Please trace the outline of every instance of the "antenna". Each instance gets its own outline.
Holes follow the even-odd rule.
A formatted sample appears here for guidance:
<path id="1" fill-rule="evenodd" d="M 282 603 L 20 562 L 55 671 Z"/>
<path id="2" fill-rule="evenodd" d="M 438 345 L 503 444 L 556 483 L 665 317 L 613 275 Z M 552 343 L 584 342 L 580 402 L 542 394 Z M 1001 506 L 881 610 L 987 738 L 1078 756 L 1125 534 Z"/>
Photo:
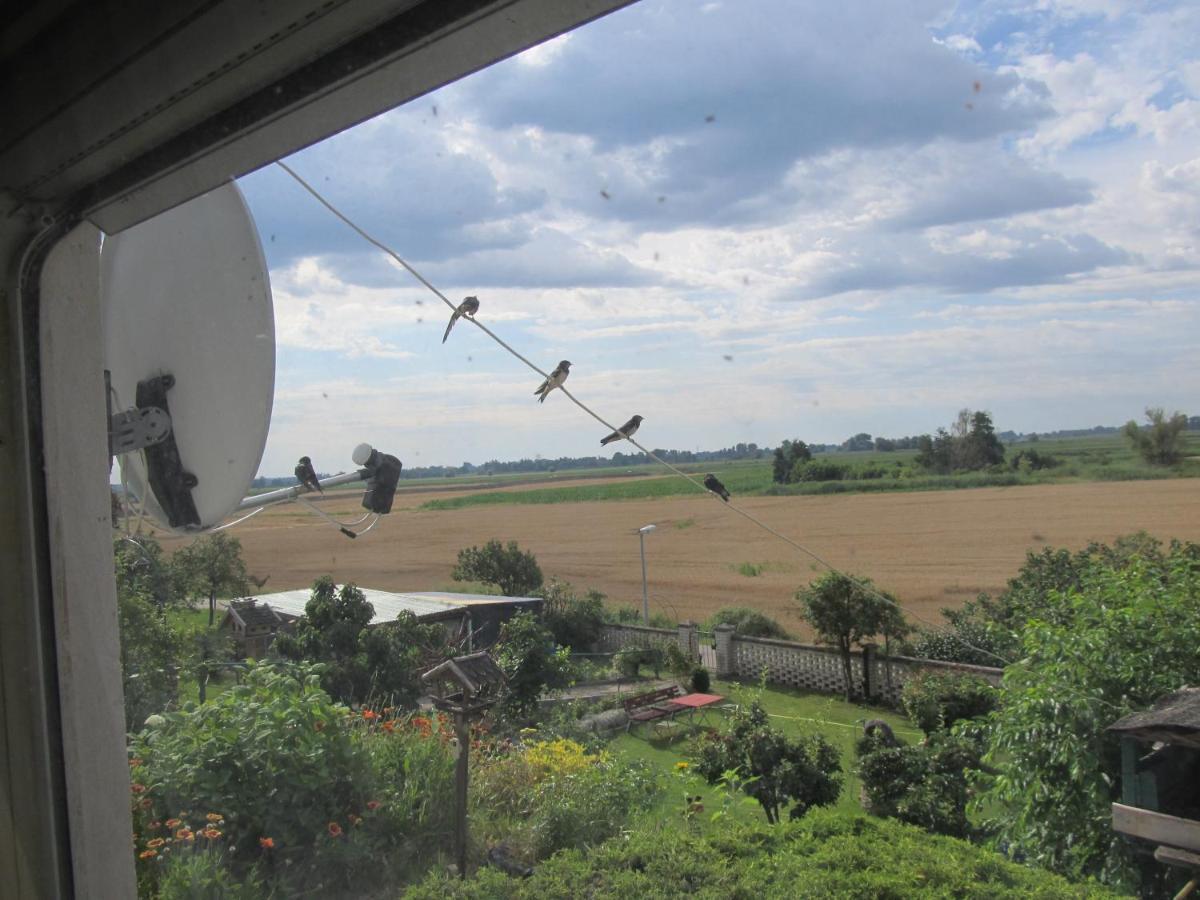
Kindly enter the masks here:
<path id="1" fill-rule="evenodd" d="M 117 234 L 105 237 L 100 256 L 110 455 L 118 455 L 124 484 L 149 516 L 163 527 L 176 532 L 198 532 L 216 527 L 239 506 L 261 462 L 273 405 L 275 355 L 274 320 L 268 273 L 254 222 L 235 183 L 229 183 Z"/>

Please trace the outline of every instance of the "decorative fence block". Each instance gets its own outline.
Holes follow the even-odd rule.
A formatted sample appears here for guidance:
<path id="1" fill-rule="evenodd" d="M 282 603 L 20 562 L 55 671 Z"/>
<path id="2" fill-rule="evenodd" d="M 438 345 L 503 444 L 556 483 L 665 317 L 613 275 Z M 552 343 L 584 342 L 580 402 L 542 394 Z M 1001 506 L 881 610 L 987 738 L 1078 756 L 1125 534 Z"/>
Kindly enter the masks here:
<path id="1" fill-rule="evenodd" d="M 837 694 L 845 692 L 841 654 L 834 648 L 773 639 L 748 637 L 735 634 L 731 626 L 718 626 L 715 632 L 715 667 L 718 677 L 757 681 L 766 673 L 766 682 L 817 692 Z M 898 656 L 888 657 L 876 650 L 870 653 L 869 685 L 875 698 L 898 706 L 904 683 L 922 671 L 958 672 L 979 675 L 994 685 L 1000 684 L 1003 669 Z M 629 625 L 607 625 L 602 633 L 601 646 L 608 653 L 626 646 L 650 646 L 671 641 L 694 647 L 695 628 L 689 624 L 676 631 Z M 864 681 L 864 653 L 856 650 L 851 654 L 851 676 L 856 691 L 861 692 Z"/>

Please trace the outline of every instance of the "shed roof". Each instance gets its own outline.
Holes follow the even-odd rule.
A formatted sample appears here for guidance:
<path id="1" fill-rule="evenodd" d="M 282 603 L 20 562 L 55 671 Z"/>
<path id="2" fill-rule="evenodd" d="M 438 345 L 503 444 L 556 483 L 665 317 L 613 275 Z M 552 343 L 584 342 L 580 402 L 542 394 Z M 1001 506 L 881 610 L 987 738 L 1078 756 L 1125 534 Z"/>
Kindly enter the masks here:
<path id="1" fill-rule="evenodd" d="M 1184 687 L 1159 699 L 1150 709 L 1129 714 L 1110 726 L 1107 730 L 1151 740 L 1200 748 L 1200 687 Z"/>
<path id="2" fill-rule="evenodd" d="M 537 604 L 542 601 L 538 598 L 521 598 L 437 592 L 393 592 L 361 587 L 358 587 L 374 608 L 373 625 L 394 620 L 403 611 L 411 612 L 419 619 L 433 621 L 445 618 L 456 618 L 468 607 L 483 605 Z M 289 617 L 302 617 L 312 593 L 308 588 L 260 595 L 252 598 Z"/>
<path id="3" fill-rule="evenodd" d="M 246 627 L 265 625 L 274 626 L 281 624 L 284 620 L 275 610 L 261 603 L 253 602 L 233 601 L 228 608 L 228 615 L 237 620 Z"/>

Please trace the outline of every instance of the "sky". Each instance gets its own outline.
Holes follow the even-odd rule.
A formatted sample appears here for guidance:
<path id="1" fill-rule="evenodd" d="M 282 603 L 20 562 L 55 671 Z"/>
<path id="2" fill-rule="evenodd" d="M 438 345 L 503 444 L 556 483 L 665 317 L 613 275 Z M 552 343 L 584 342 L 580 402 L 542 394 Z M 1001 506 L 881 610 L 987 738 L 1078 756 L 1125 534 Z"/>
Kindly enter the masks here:
<path id="1" fill-rule="evenodd" d="M 547 372 L 562 358 L 574 363 L 566 386 L 613 424 L 643 415 L 639 440 L 652 448 L 713 449 L 744 441 L 839 442 L 858 432 L 892 436 L 932 432 L 965 407 L 990 410 L 998 430 L 1037 431 L 1123 423 L 1153 405 L 1200 415 L 1200 5 L 1192 1 L 1134 3 L 1100 0 L 853 2 L 644 0 L 301 151 L 286 161 L 349 217 L 390 246 L 448 297 L 479 296 L 480 319 Z M 598 445 L 606 431 L 558 393 L 539 406 L 533 395 L 540 378 L 470 325 L 460 323 L 442 345 L 448 309 L 408 273 L 348 229 L 276 166 L 240 179 L 260 233 L 271 276 L 278 343 L 275 403 L 261 474 L 285 475 L 303 453 L 322 471 L 349 469 L 353 445 L 365 440 L 415 466 L 610 453 L 629 445 Z"/>

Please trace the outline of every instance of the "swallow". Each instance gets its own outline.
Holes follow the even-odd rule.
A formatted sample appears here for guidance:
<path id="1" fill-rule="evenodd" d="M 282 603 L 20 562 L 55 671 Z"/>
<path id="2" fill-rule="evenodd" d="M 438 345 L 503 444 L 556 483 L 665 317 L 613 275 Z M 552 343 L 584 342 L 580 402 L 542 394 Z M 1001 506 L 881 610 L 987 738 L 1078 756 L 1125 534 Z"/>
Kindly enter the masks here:
<path id="1" fill-rule="evenodd" d="M 730 493 L 721 482 L 713 474 L 706 474 L 703 483 L 708 490 L 721 497 L 723 501 L 728 502 L 730 498 Z"/>
<path id="2" fill-rule="evenodd" d="M 442 343 L 445 343 L 451 330 L 456 322 L 462 315 L 473 319 L 480 307 L 480 303 L 477 297 L 473 296 L 464 297 L 464 299 L 454 311 L 445 331 Z"/>
<path id="3" fill-rule="evenodd" d="M 308 489 L 323 493 L 316 473 L 308 456 L 302 456 L 295 468 L 295 476 L 300 484 Z"/>
<path id="4" fill-rule="evenodd" d="M 600 443 L 603 445 L 622 439 L 631 437 L 638 429 L 643 419 L 641 415 L 635 415 L 619 429 L 618 429 L 602 439 Z"/>
<path id="5" fill-rule="evenodd" d="M 543 402 L 552 390 L 561 386 L 569 374 L 569 370 L 571 365 L 570 361 L 562 360 L 557 366 L 543 382 L 534 393 L 539 396 L 539 402 Z"/>

